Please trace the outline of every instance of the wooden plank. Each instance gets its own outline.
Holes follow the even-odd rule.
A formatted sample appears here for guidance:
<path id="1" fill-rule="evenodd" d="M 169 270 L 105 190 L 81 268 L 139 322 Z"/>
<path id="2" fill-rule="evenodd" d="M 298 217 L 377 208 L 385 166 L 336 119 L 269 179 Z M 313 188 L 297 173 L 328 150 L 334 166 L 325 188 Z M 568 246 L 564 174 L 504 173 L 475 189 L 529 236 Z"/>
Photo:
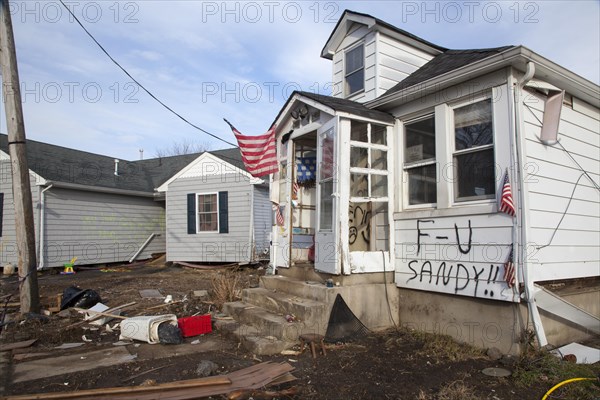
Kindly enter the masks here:
<path id="1" fill-rule="evenodd" d="M 2 344 L 0 347 L 0 351 L 7 351 L 15 349 L 25 348 L 30 346 L 38 340 L 36 339 L 32 339 L 30 340 L 29 340 L 18 342 L 7 344 Z"/>
<path id="2" fill-rule="evenodd" d="M 95 316 L 91 318 L 84 321 L 85 322 L 89 322 L 93 319 L 98 319 L 97 316 L 103 316 L 121 319 L 126 319 L 129 317 L 125 317 L 120 315 L 112 314 L 110 313 L 84 309 L 73 307 L 74 310 L 85 313 L 91 313 L 96 314 Z"/>

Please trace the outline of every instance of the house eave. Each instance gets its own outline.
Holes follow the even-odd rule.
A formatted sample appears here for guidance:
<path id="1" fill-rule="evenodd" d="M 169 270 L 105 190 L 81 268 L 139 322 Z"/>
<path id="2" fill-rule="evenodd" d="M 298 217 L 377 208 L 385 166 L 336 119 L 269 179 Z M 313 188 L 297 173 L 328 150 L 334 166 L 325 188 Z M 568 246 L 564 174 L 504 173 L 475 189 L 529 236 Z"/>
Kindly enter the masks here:
<path id="1" fill-rule="evenodd" d="M 364 104 L 368 107 L 383 110 L 387 110 L 427 95 L 482 75 L 502 68 L 511 66 L 520 71 L 525 71 L 527 63 L 531 61 L 536 64 L 536 78 L 542 79 L 595 106 L 600 107 L 600 87 L 592 82 L 555 63 L 524 47 L 520 46 L 505 51 L 498 54 L 419 83 L 388 95 L 384 95 Z"/>
<path id="2" fill-rule="evenodd" d="M 69 189 L 74 190 L 101 193 L 122 195 L 140 197 L 152 198 L 156 197 L 154 193 L 150 192 L 138 191 L 113 188 L 97 186 L 85 185 L 65 182 L 55 181 L 44 181 L 37 184 L 40 186 L 47 186 L 51 185 L 55 188 Z"/>

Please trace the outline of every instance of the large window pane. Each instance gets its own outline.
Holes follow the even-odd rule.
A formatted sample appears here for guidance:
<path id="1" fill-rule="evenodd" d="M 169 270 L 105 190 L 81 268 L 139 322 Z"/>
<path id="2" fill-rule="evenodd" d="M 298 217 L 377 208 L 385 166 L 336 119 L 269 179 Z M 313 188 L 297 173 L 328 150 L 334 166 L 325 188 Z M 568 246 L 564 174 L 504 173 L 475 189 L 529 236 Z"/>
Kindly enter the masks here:
<path id="1" fill-rule="evenodd" d="M 408 175 L 409 201 L 411 205 L 436 203 L 436 165 L 434 164 L 422 167 L 412 168 L 407 171 Z"/>
<path id="2" fill-rule="evenodd" d="M 372 123 L 371 128 L 371 144 L 387 145 L 387 130 L 385 126 L 373 125 Z"/>
<path id="3" fill-rule="evenodd" d="M 330 181 L 322 182 L 320 184 L 320 209 L 319 230 L 331 230 L 333 221 L 333 182 L 331 179 Z"/>
<path id="4" fill-rule="evenodd" d="M 493 143 L 492 114 L 491 99 L 487 99 L 476 103 L 458 108 L 454 110 L 455 136 L 455 148 L 457 151 L 469 148 L 491 144 Z"/>
<path id="5" fill-rule="evenodd" d="M 405 157 L 405 163 L 411 163 L 425 160 L 434 159 L 436 155 L 435 142 L 435 124 L 434 115 L 425 119 L 412 123 L 406 124 L 405 145 L 405 149 L 404 153 Z"/>
<path id="6" fill-rule="evenodd" d="M 322 134 L 321 139 L 321 144 L 322 158 L 320 166 L 320 180 L 331 178 L 333 177 L 335 169 L 334 146 L 334 133 L 332 128 Z"/>
<path id="7" fill-rule="evenodd" d="M 364 89 L 364 55 L 363 46 L 361 45 L 345 53 L 345 86 L 346 96 Z"/>
<path id="8" fill-rule="evenodd" d="M 218 230 L 218 215 L 217 194 L 199 194 L 197 197 L 197 205 L 198 221 L 197 232 L 215 231 Z"/>
<path id="9" fill-rule="evenodd" d="M 465 198 L 480 197 L 485 198 L 490 197 L 494 197 L 495 191 L 495 174 L 494 153 L 493 149 L 479 151 L 455 156 L 455 161 L 457 177 L 457 198 Z"/>

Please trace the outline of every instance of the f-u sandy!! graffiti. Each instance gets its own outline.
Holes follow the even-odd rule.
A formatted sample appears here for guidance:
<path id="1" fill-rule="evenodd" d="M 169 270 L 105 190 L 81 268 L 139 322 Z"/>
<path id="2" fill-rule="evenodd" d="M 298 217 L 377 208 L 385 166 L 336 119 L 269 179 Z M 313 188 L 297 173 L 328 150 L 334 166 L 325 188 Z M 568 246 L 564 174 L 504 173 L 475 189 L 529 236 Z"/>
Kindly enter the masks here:
<path id="1" fill-rule="evenodd" d="M 423 226 L 431 227 L 435 220 L 417 220 L 416 257 L 408 260 L 407 266 L 410 271 L 410 276 L 406 281 L 406 286 L 418 286 L 424 289 L 424 286 L 435 287 L 440 291 L 477 297 L 509 300 L 514 296 L 511 289 L 508 294 L 504 292 L 508 287 L 502 279 L 501 271 L 504 267 L 503 263 L 493 262 L 485 265 L 481 262 L 472 262 L 461 260 L 431 260 L 421 256 L 421 248 L 424 243 L 431 244 L 433 232 L 429 229 L 425 233 Z M 464 255 L 470 254 L 473 248 L 473 231 L 471 225 L 471 220 L 468 220 L 468 233 L 460 233 L 458 225 L 454 223 L 454 229 L 457 253 Z M 435 244 L 447 246 L 451 243 L 448 236 L 435 236 Z M 495 257 L 498 262 L 500 257 Z M 503 246 L 494 244 L 494 246 Z"/>

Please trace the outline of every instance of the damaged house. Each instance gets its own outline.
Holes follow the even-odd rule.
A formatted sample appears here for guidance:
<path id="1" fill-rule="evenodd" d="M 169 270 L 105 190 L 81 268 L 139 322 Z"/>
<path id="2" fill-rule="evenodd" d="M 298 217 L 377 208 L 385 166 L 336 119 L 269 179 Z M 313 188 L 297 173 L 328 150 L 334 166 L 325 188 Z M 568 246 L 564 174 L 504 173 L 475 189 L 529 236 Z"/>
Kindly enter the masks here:
<path id="1" fill-rule="evenodd" d="M 506 353 L 517 353 L 533 335 L 539 345 L 559 345 L 600 333 L 600 294 L 598 280 L 600 273 L 600 159 L 600 87 L 522 46 L 464 50 L 445 49 L 369 15 L 345 10 L 320 54 L 333 63 L 333 96 L 294 91 L 275 119 L 279 172 L 272 175 L 270 196 L 276 210 L 272 234 L 271 263 L 278 275 L 265 277 L 261 288 L 245 290 L 242 302 L 228 304 L 229 312 L 246 325 L 261 326 L 260 315 L 247 304 L 278 313 L 292 313 L 305 323 L 295 331 L 268 332 L 285 342 L 306 331 L 325 334 L 333 298 L 340 293 L 354 314 L 371 330 L 398 324 L 423 331 L 446 334 L 481 347 L 496 347 Z M 313 283 L 329 281 L 331 288 Z"/>
<path id="2" fill-rule="evenodd" d="M 266 185 L 253 191 L 258 182 L 251 181 L 243 169 L 239 149 L 231 149 L 133 161 L 128 161 L 40 142 L 27 140 L 27 153 L 33 204 L 38 268 L 61 267 L 76 257 L 78 265 L 126 262 L 149 258 L 156 253 L 167 253 L 168 260 L 198 262 L 254 262 L 260 257 L 268 257 L 268 230 L 271 214 Z M 165 197 L 166 190 L 156 190 L 163 186 L 177 187 L 182 178 L 195 173 L 194 167 L 200 163 L 204 169 L 203 179 L 221 180 L 221 175 L 234 178 L 237 183 L 229 189 L 219 189 L 218 205 L 214 194 L 205 196 L 215 204 L 219 217 L 218 232 L 186 235 L 186 224 L 188 209 L 185 203 L 180 208 L 173 190 Z M 17 263 L 17 249 L 15 240 L 11 169 L 6 135 L 0 135 L 0 264 Z M 242 203 L 245 208 L 253 201 L 257 210 L 256 226 L 261 223 L 266 234 L 255 236 L 248 221 L 237 222 L 238 214 L 230 215 L 227 229 L 228 213 L 234 213 Z M 233 237 L 243 250 L 236 254 L 215 251 L 211 245 Z M 212 249 L 203 253 L 181 252 L 183 241 L 186 247 Z M 178 223 L 180 217 L 183 234 L 178 231 Z M 216 194 L 214 184 L 209 191 Z M 257 192 L 256 199 L 248 196 Z M 260 245 L 254 244 L 257 237 Z"/>

